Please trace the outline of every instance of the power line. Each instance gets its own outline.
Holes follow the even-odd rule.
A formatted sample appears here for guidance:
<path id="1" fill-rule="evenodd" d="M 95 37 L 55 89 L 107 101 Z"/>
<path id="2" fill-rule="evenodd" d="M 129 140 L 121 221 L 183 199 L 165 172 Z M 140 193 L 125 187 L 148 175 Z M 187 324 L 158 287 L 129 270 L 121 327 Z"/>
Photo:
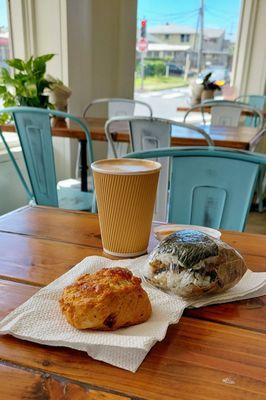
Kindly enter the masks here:
<path id="1" fill-rule="evenodd" d="M 192 9 L 194 10 L 190 10 L 179 12 L 173 13 L 169 13 L 163 14 L 165 13 L 159 13 L 152 11 L 148 10 L 144 11 L 143 9 L 142 13 L 145 14 L 153 14 L 165 17 L 178 16 L 184 16 L 193 12 L 198 12 L 198 9 Z"/>
<path id="2" fill-rule="evenodd" d="M 198 11 L 194 11 L 189 14 L 177 16 L 173 15 L 170 17 L 166 17 L 168 16 L 163 15 L 159 17 L 153 17 L 149 18 L 149 20 L 156 21 L 161 21 L 165 20 L 172 21 L 176 21 L 190 19 L 193 17 L 195 17 L 197 15 Z M 144 18 L 142 17 L 137 17 L 138 21 L 142 20 Z"/>
<path id="3" fill-rule="evenodd" d="M 217 15 L 214 13 L 213 12 L 213 11 L 208 8 L 205 8 L 206 12 L 210 15 L 214 17 L 219 20 L 225 21 L 225 17 L 221 15 Z M 234 17 L 229 15 L 226 19 L 228 20 L 229 19 L 230 21 L 235 19 Z"/>
<path id="4" fill-rule="evenodd" d="M 220 14 L 218 15 L 224 18 L 225 16 L 228 17 L 228 16 L 235 17 L 235 13 L 231 13 L 226 10 L 218 9 L 208 5 L 205 9 L 207 9 L 215 13 Z"/>

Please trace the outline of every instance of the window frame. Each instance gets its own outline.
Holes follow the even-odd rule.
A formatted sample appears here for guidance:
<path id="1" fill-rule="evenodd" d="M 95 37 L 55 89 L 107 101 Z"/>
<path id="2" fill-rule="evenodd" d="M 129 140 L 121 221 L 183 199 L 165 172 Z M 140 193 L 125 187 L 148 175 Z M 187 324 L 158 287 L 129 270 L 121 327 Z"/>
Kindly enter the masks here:
<path id="1" fill-rule="evenodd" d="M 6 0 L 7 22 L 8 20 L 8 34 L 9 32 L 8 42 L 9 52 L 10 58 L 13 58 L 14 53 L 13 40 L 13 34 L 11 20 L 11 9 L 10 0 Z M 16 132 L 11 133 L 2 129 L 2 132 L 4 136 L 6 141 L 11 149 L 21 150 L 20 144 L 18 136 Z M 0 139 L 0 155 L 6 154 L 7 152 L 3 142 Z"/>

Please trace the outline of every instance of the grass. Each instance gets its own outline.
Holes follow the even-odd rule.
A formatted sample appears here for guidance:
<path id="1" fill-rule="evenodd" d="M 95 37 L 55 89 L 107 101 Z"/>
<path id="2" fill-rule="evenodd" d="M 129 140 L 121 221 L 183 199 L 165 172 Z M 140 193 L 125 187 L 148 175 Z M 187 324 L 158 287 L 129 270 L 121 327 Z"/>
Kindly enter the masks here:
<path id="1" fill-rule="evenodd" d="M 160 90 L 174 88 L 188 85 L 188 82 L 182 77 L 177 77 L 169 76 L 171 77 L 161 76 L 154 76 L 152 77 L 146 77 L 144 80 L 144 90 Z M 139 77 L 135 78 L 135 90 L 140 90 L 141 88 L 141 79 L 142 78 Z"/>

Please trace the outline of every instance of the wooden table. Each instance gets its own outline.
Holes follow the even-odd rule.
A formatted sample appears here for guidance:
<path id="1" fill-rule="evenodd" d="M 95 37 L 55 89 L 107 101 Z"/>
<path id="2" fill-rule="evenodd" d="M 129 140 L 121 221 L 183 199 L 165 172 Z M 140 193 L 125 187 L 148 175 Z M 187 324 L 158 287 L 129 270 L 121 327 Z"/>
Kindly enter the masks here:
<path id="1" fill-rule="evenodd" d="M 249 150 L 259 138 L 260 134 L 256 128 L 242 126 L 237 128 L 220 126 L 198 125 L 203 129 L 212 137 L 216 146 L 227 147 Z M 199 133 L 191 133 L 191 130 L 181 128 L 173 127 L 171 139 L 171 146 L 206 146 L 207 144 L 205 139 Z M 90 118 L 86 120 L 90 129 L 92 140 L 106 141 L 104 126 L 106 119 L 102 118 Z M 75 138 L 80 140 L 84 140 L 84 133 L 78 129 L 62 128 L 53 129 L 53 136 Z M 129 142 L 129 137 L 128 132 L 113 133 L 113 140 L 120 142 Z"/>
<path id="2" fill-rule="evenodd" d="M 260 133 L 258 134 L 257 128 L 243 126 L 239 127 L 209 126 L 211 125 L 197 125 L 206 131 L 212 138 L 216 146 L 235 148 L 249 150 L 260 137 Z M 196 146 L 206 145 L 206 141 L 199 133 L 191 133 L 191 131 L 187 129 L 182 129 L 174 127 L 172 132 L 171 143 L 172 146 L 185 146 L 189 145 Z M 101 141 L 106 141 L 104 127 L 106 120 L 105 118 L 88 118 L 87 121 L 90 131 L 92 140 Z M 53 136 L 60 137 L 65 137 L 85 141 L 85 134 L 81 129 L 74 126 L 70 127 L 66 127 L 59 128 L 53 128 L 52 132 Z M 129 142 L 129 137 L 128 132 L 121 132 L 113 134 L 114 141 L 125 142 Z M 0 129 L 6 132 L 14 132 L 15 130 L 14 125 L 0 125 Z"/>
<path id="3" fill-rule="evenodd" d="M 180 106 L 175 109 L 179 112 L 183 112 L 185 113 L 190 110 L 192 106 Z M 242 114 L 248 116 L 250 116 L 255 115 L 252 112 L 246 111 L 242 111 Z M 211 110 L 211 108 L 209 107 L 204 107 L 205 112 L 210 112 Z M 201 108 L 200 107 L 195 109 L 194 108 L 193 112 L 201 112 Z M 264 118 L 266 118 L 266 110 L 262 111 L 261 111 Z M 187 122 L 189 122 L 188 119 Z"/>
<path id="4" fill-rule="evenodd" d="M 213 139 L 216 146 L 226 147 L 240 149 L 251 150 L 260 139 L 261 135 L 256 128 L 242 126 L 238 128 L 226 127 L 220 126 L 200 125 L 211 137 Z M 81 177 L 81 190 L 87 191 L 87 157 L 86 138 L 84 133 L 80 128 L 73 125 L 70 127 L 66 126 L 61 128 L 53 128 L 52 132 L 53 136 L 70 138 L 79 140 L 80 144 L 81 164 L 80 163 Z M 191 130 L 174 127 L 172 132 L 171 143 L 172 146 L 206 146 L 207 144 L 205 139 L 199 133 L 191 133 Z M 105 118 L 88 118 L 87 121 L 90 131 L 92 140 L 101 141 L 106 141 L 106 137 L 104 127 L 106 120 Z M 129 142 L 129 135 L 127 131 L 123 132 L 114 133 L 112 138 L 116 141 L 121 142 Z M 0 128 L 5 132 L 15 132 L 15 127 L 12 125 L 0 125 Z"/>
<path id="5" fill-rule="evenodd" d="M 92 399 L 112 400 L 141 399 L 217 400 L 221 399 L 244 400 L 265 400 L 266 386 L 266 339 L 265 330 L 266 326 L 265 297 L 250 300 L 186 311 L 179 324 L 170 327 L 164 340 L 154 346 L 138 370 L 135 374 L 92 359 L 83 352 L 57 347 L 50 347 L 19 340 L 9 336 L 0 336 L 0 398 L 4 400 L 33 399 L 75 400 Z M 0 218 L 0 319 L 39 290 L 68 270 L 86 256 L 103 254 L 97 216 L 79 212 L 74 212 L 42 207 L 24 207 Z M 252 270 L 261 271 L 266 270 L 266 236 L 231 232 L 223 232 L 223 239 L 238 249 L 244 256 L 248 265 Z M 152 239 L 150 247 L 155 246 Z"/>

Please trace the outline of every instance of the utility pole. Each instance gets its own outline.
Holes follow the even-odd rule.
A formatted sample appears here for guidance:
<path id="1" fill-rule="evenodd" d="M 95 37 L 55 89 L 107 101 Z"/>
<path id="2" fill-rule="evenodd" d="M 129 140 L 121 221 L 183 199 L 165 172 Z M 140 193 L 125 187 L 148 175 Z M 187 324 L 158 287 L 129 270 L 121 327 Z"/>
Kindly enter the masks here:
<path id="1" fill-rule="evenodd" d="M 200 29 L 199 43 L 198 50 L 197 66 L 198 72 L 201 72 L 203 60 L 203 50 L 204 32 L 204 0 L 200 0 L 201 2 L 201 6 L 199 10 Z"/>

